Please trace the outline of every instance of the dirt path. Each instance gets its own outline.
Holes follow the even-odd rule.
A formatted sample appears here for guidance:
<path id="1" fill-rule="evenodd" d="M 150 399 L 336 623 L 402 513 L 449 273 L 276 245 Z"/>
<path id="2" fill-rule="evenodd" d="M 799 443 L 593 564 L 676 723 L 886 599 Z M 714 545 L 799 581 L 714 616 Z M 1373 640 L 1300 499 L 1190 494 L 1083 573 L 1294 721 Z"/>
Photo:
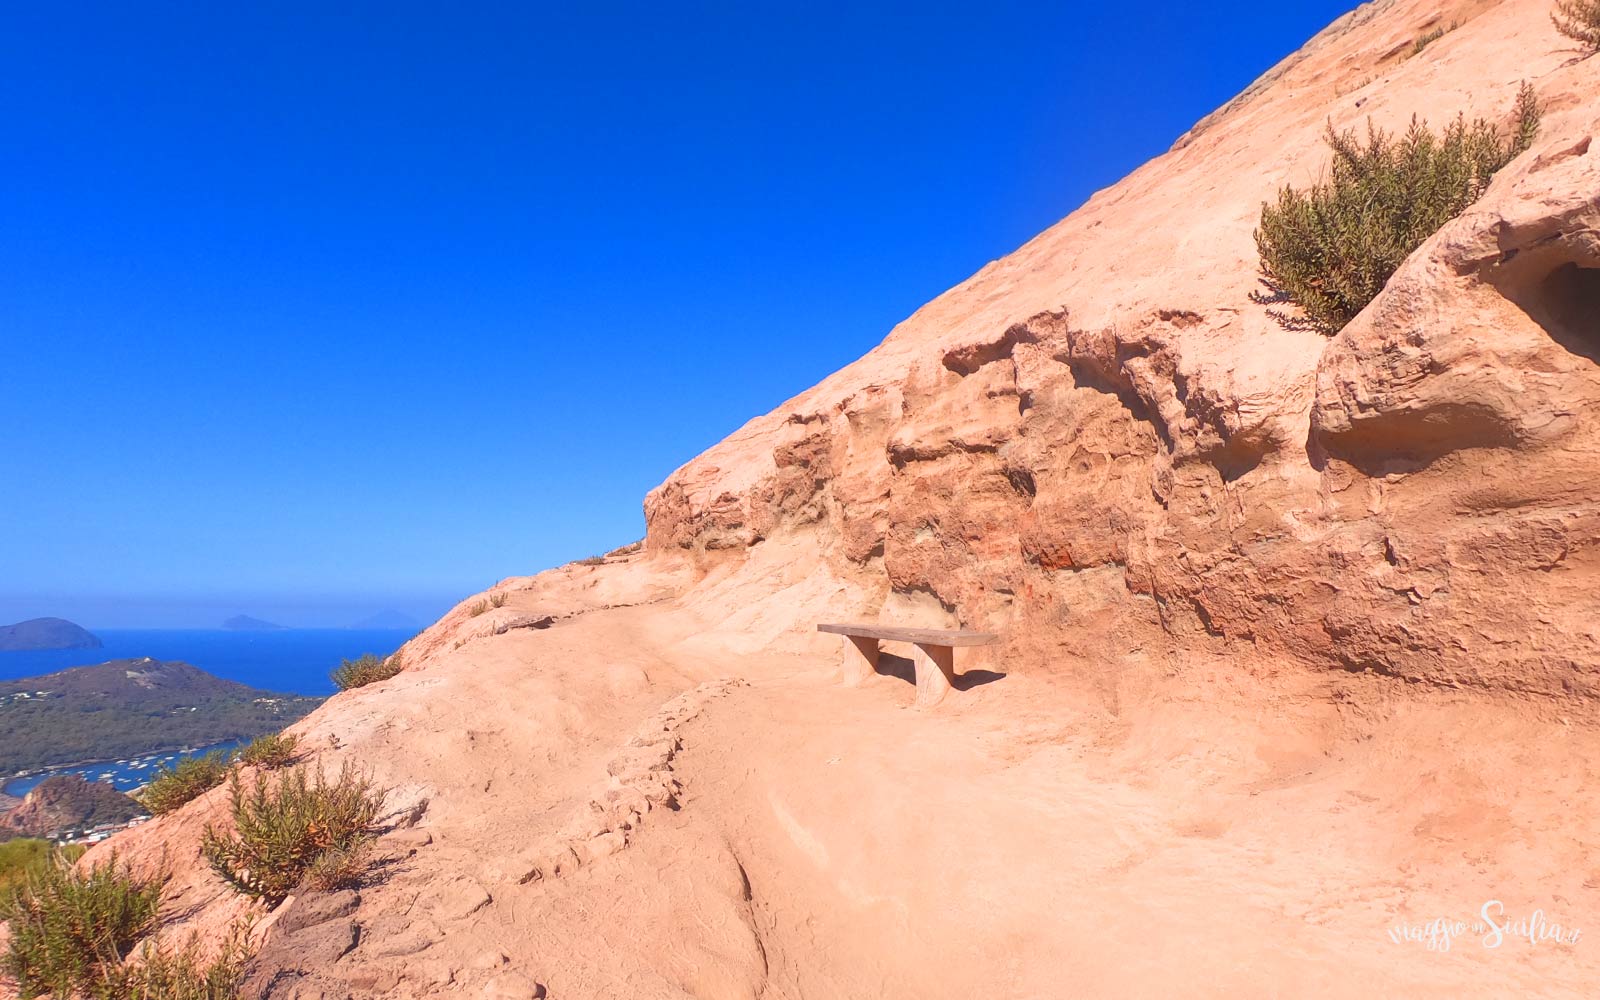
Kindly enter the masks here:
<path id="1" fill-rule="evenodd" d="M 1476 915 L 1484 900 L 1502 898 L 1508 915 L 1543 907 L 1550 919 L 1584 928 L 1600 926 L 1600 898 L 1574 837 L 1574 815 L 1595 815 L 1591 733 L 1533 739 L 1527 727 L 1498 734 L 1520 749 L 1515 760 L 1441 745 L 1473 712 L 1461 707 L 1413 710 L 1362 742 L 1323 748 L 1312 710 L 1261 725 L 1240 706 L 1193 704 L 1126 725 L 1121 738 L 1049 699 L 1043 686 L 1018 678 L 965 692 L 951 711 L 926 716 L 907 709 L 908 688 L 884 677 L 860 692 L 780 683 L 742 689 L 690 726 L 681 770 L 689 788 L 686 811 L 713 815 L 750 878 L 756 922 L 768 957 L 771 997 L 982 995 L 1014 997 L 1317 996 L 1589 996 L 1600 977 L 1600 952 L 1582 938 L 1576 945 L 1512 941 L 1488 950 L 1471 933 L 1444 954 L 1388 939 L 1389 927 L 1445 914 Z M 1537 790 L 1518 778 L 1531 767 L 1554 782 Z"/>

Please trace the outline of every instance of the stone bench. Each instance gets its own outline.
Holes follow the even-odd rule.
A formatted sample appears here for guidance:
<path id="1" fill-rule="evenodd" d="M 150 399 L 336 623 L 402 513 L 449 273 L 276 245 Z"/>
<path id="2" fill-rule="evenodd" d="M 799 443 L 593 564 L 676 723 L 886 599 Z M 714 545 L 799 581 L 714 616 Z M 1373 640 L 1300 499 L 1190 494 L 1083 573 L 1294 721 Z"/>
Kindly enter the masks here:
<path id="1" fill-rule="evenodd" d="M 879 658 L 879 641 L 907 642 L 913 645 L 917 695 L 915 705 L 919 708 L 927 708 L 938 704 L 950 689 L 954 680 L 953 649 L 958 646 L 976 646 L 994 642 L 998 638 L 994 634 L 963 630 L 900 627 L 871 624 L 818 624 L 817 631 L 844 636 L 844 682 L 854 687 L 875 674 Z"/>

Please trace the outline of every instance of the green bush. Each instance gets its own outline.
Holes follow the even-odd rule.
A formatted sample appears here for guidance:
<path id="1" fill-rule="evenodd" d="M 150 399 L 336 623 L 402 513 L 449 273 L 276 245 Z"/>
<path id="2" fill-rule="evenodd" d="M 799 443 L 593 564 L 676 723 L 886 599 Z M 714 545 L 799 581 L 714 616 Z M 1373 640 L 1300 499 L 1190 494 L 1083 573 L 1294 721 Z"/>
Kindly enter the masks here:
<path id="1" fill-rule="evenodd" d="M 304 765 L 285 772 L 274 785 L 259 771 L 247 790 L 236 773 L 230 776 L 231 807 L 236 830 L 226 836 L 208 825 L 202 837 L 202 854 L 215 873 L 237 891 L 275 906 L 298 886 L 320 859 L 332 852 L 351 852 L 370 839 L 384 796 L 369 780 L 346 765 L 336 780 L 328 782 L 320 769 L 310 773 Z"/>
<path id="2" fill-rule="evenodd" d="M 18 886 L 25 884 L 29 877 L 39 872 L 51 862 L 53 844 L 48 840 L 33 838 L 16 838 L 0 844 L 0 894 L 6 893 Z"/>
<path id="3" fill-rule="evenodd" d="M 246 765 L 268 769 L 281 768 L 293 762 L 298 746 L 298 738 L 292 735 L 280 734 L 268 734 L 255 739 L 242 750 L 239 755 L 240 762 Z"/>
<path id="4" fill-rule="evenodd" d="M 1266 293 L 1252 293 L 1252 300 L 1269 305 L 1292 303 L 1300 308 L 1300 316 L 1270 309 L 1271 315 L 1290 328 L 1336 333 L 1376 296 L 1404 260 L 1431 235 L 1480 196 L 1494 173 L 1531 145 L 1539 127 L 1540 111 L 1532 88 L 1525 84 L 1518 97 L 1514 134 L 1503 137 L 1495 126 L 1481 119 L 1470 124 L 1460 117 L 1437 136 L 1418 120 L 1398 139 L 1369 124 L 1365 145 L 1351 132 L 1339 133 L 1329 124 L 1326 138 L 1334 154 L 1329 176 L 1304 192 L 1285 185 L 1275 205 L 1263 204 L 1260 225 L 1255 234 Z"/>
<path id="5" fill-rule="evenodd" d="M 330 674 L 331 679 L 341 691 L 360 687 L 395 676 L 404 668 L 399 653 L 385 659 L 370 653 L 366 653 L 355 660 L 341 660 L 341 666 Z"/>
<path id="6" fill-rule="evenodd" d="M 9 943 L 1 965 L 16 984 L 23 1000 L 48 994 L 64 998 L 80 994 L 108 998 L 125 996 L 115 989 L 121 977 L 121 964 L 139 940 L 155 929 L 161 893 L 167 878 L 166 872 L 148 877 L 137 876 L 114 855 L 83 873 L 59 858 L 33 874 L 23 887 L 11 889 L 0 902 L 0 918 L 9 922 Z"/>
<path id="7" fill-rule="evenodd" d="M 308 869 L 304 882 L 311 888 L 324 892 L 358 888 L 362 877 L 372 861 L 372 838 L 361 838 L 348 847 L 332 849 L 319 856 Z"/>
<path id="8" fill-rule="evenodd" d="M 1551 18 L 1558 30 L 1564 35 L 1578 42 L 1591 53 L 1600 52 L 1600 0 L 1558 0 Z"/>
<path id="9" fill-rule="evenodd" d="M 218 750 L 203 755 L 182 759 L 174 765 L 158 768 L 153 778 L 137 795 L 138 800 L 154 814 L 160 815 L 176 809 L 223 782 L 233 759 L 233 753 Z"/>
<path id="10" fill-rule="evenodd" d="M 225 1000 L 237 1000 L 244 977 L 248 958 L 248 924 L 234 924 L 219 952 L 206 959 L 197 936 L 191 937 L 185 946 L 175 950 L 148 942 L 110 981 L 104 1000 Z"/>

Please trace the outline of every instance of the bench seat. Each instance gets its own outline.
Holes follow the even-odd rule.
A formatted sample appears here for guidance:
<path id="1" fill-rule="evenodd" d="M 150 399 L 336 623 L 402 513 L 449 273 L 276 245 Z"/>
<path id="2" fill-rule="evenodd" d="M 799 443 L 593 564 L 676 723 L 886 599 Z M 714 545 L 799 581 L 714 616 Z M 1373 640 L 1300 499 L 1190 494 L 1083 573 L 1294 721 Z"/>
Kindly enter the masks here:
<path id="1" fill-rule="evenodd" d="M 873 624 L 819 624 L 816 629 L 820 632 L 890 641 L 898 641 L 916 644 L 925 643 L 955 647 L 984 645 L 997 641 L 998 635 L 974 631 L 888 626 Z"/>
<path id="2" fill-rule="evenodd" d="M 874 675 L 879 661 L 879 641 L 897 641 L 913 644 L 917 691 L 916 708 L 929 708 L 940 703 L 951 688 L 954 678 L 953 647 L 985 645 L 997 641 L 998 635 L 963 629 L 942 629 L 890 626 L 873 623 L 826 623 L 817 625 L 818 632 L 837 634 L 846 638 L 844 653 L 844 682 L 851 686 L 859 685 Z"/>

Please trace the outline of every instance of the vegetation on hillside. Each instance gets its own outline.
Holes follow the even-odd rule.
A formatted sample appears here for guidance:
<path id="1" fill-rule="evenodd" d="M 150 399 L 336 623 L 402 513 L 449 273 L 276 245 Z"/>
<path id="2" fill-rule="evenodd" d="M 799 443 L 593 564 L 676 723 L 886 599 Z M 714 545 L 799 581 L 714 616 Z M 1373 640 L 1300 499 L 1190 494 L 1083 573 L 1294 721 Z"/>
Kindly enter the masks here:
<path id="1" fill-rule="evenodd" d="M 214 751 L 208 754 L 183 759 L 172 765 L 158 769 L 153 780 L 138 793 L 138 800 L 154 814 L 159 815 L 172 811 L 222 783 L 232 762 L 233 754 L 222 751 Z"/>
<path id="2" fill-rule="evenodd" d="M 118 1000 L 236 1000 L 243 982 L 248 958 L 248 924 L 236 924 L 230 930 L 219 951 L 208 958 L 198 936 L 192 936 L 183 947 L 174 949 L 152 942 L 142 945 L 126 965 L 108 978 L 109 991 L 101 995 L 107 1000 L 114 997 Z"/>
<path id="3" fill-rule="evenodd" d="M 280 733 L 263 735 L 254 740 L 240 751 L 238 759 L 241 763 L 250 766 L 268 769 L 280 768 L 292 763 L 295 758 L 299 741 L 297 737 Z"/>
<path id="4" fill-rule="evenodd" d="M 84 872 L 57 858 L 31 875 L 25 884 L 0 897 L 0 917 L 9 923 L 9 941 L 0 966 L 16 983 L 23 1000 L 48 994 L 63 998 L 81 995 L 99 998 L 125 997 L 118 987 L 123 960 L 131 953 L 136 943 L 155 929 L 161 892 L 168 875 L 138 875 L 114 856 Z"/>
<path id="5" fill-rule="evenodd" d="M 1558 30 L 1565 36 L 1578 42 L 1590 53 L 1600 52 L 1600 0 L 1557 0 L 1552 18 Z"/>
<path id="6" fill-rule="evenodd" d="M 1334 155 L 1328 177 L 1304 191 L 1285 185 L 1275 204 L 1263 204 L 1260 225 L 1255 234 L 1266 293 L 1252 293 L 1255 302 L 1272 305 L 1290 303 L 1299 308 L 1298 315 L 1274 309 L 1269 312 L 1287 327 L 1335 334 L 1375 297 L 1404 260 L 1433 233 L 1479 198 L 1495 173 L 1532 144 L 1539 126 L 1540 110 L 1532 88 L 1525 84 L 1518 96 L 1513 132 L 1505 137 L 1491 122 L 1459 118 L 1437 135 L 1418 119 L 1398 138 L 1370 125 L 1364 144 L 1353 131 L 1340 133 L 1329 124 L 1326 137 Z"/>
<path id="7" fill-rule="evenodd" d="M 88 848 L 84 845 L 67 845 L 58 847 L 47 839 L 23 837 L 0 843 L 0 898 L 26 883 L 29 878 L 40 873 L 58 857 L 65 862 L 75 862 Z"/>
<path id="8" fill-rule="evenodd" d="M 1442 38 L 1447 33 L 1447 29 L 1441 26 L 1430 31 L 1418 37 L 1414 41 L 1411 54 L 1414 56 L 1419 54 L 1434 42 Z"/>
<path id="9" fill-rule="evenodd" d="M 229 777 L 234 831 L 226 834 L 208 825 L 203 835 L 202 854 L 215 873 L 237 891 L 275 906 L 283 900 L 321 863 L 323 869 L 345 865 L 360 857 L 363 846 L 372 839 L 374 826 L 385 796 L 364 776 L 347 765 L 335 780 L 327 780 L 320 768 L 310 772 L 304 765 L 282 773 L 275 783 L 259 771 L 248 789 L 236 772 Z"/>
<path id="10" fill-rule="evenodd" d="M 355 660 L 341 660 L 341 666 L 333 671 L 330 676 L 335 685 L 342 691 L 360 687 L 395 676 L 404 668 L 401 656 L 397 653 L 385 659 L 370 653 L 365 653 Z"/>
<path id="11" fill-rule="evenodd" d="M 14 841 L 0 848 L 0 854 L 16 845 L 25 845 L 27 877 L 0 890 L 0 919 L 9 920 L 10 936 L 0 967 L 16 984 L 23 1000 L 46 995 L 104 1000 L 235 1000 L 246 968 L 248 924 L 235 924 L 217 952 L 207 957 L 197 936 L 176 950 L 147 939 L 157 926 L 159 899 L 168 874 L 138 875 L 113 857 L 85 872 L 71 866 L 83 848 L 52 852 L 44 841 Z"/>
<path id="12" fill-rule="evenodd" d="M 334 848 L 323 853 L 309 866 L 303 883 L 315 890 L 326 892 L 359 888 L 362 877 L 372 863 L 373 844 L 370 836 L 356 840 L 348 847 Z"/>
<path id="13" fill-rule="evenodd" d="M 279 730 L 310 712 L 322 699 L 263 691 L 219 678 L 184 663 L 147 660 L 121 660 L 35 677 L 0 682 L 0 773 L 50 768 L 88 761 L 116 760 L 252 737 Z"/>

